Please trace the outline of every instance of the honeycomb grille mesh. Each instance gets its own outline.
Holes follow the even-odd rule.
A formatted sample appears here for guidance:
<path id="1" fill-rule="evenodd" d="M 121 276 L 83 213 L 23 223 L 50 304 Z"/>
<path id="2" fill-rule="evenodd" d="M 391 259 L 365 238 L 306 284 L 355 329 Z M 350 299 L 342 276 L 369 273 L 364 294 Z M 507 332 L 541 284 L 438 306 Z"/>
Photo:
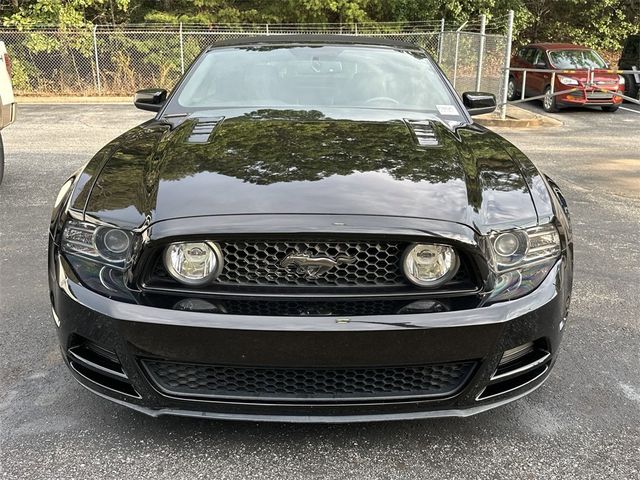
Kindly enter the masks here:
<path id="1" fill-rule="evenodd" d="M 396 301 L 374 300 L 369 299 L 365 301 L 297 301 L 293 300 L 285 301 L 275 300 L 263 301 L 226 301 L 220 302 L 225 312 L 238 315 L 267 316 L 323 316 L 342 315 L 355 316 L 378 315 L 392 315 L 397 313 L 403 306 L 407 305 L 408 301 Z"/>
<path id="2" fill-rule="evenodd" d="M 152 379 L 163 391 L 177 396 L 272 399 L 316 401 L 357 399 L 423 397 L 440 397 L 452 395 L 466 382 L 473 368 L 475 362 L 465 362 L 436 365 L 367 368 L 260 368 L 188 364 L 145 359 L 143 363 Z"/>
<path id="3" fill-rule="evenodd" d="M 224 268 L 214 283 L 222 285 L 317 286 L 396 286 L 407 284 L 400 266 L 402 254 L 407 244 L 398 242 L 312 242 L 278 241 L 226 241 L 220 243 L 224 258 Z M 302 267 L 294 262 L 287 266 L 281 263 L 289 256 L 306 256 L 314 259 L 325 258 L 338 263 L 314 273 L 312 268 Z"/>

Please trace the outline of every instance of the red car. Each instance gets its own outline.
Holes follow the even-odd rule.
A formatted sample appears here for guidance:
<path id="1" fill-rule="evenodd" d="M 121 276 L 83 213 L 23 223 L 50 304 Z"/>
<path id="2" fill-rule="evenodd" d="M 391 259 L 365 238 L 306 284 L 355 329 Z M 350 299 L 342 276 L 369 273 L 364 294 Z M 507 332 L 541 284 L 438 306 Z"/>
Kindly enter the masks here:
<path id="1" fill-rule="evenodd" d="M 566 106 L 583 106 L 588 105 L 601 106 L 604 111 L 615 112 L 622 103 L 622 98 L 612 93 L 616 92 L 624 93 L 624 78 L 608 71 L 609 67 L 597 52 L 589 48 L 570 44 L 552 43 L 537 43 L 520 48 L 511 61 L 511 67 L 542 70 L 540 72 L 528 71 L 526 76 L 525 93 L 527 97 L 544 95 L 543 107 L 546 112 L 556 112 L 560 108 Z M 509 100 L 518 100 L 521 96 L 523 71 L 512 71 L 509 79 L 507 95 Z M 569 92 L 555 96 L 551 94 L 552 73 L 543 70 L 565 70 L 556 74 L 554 92 L 567 91 Z"/>

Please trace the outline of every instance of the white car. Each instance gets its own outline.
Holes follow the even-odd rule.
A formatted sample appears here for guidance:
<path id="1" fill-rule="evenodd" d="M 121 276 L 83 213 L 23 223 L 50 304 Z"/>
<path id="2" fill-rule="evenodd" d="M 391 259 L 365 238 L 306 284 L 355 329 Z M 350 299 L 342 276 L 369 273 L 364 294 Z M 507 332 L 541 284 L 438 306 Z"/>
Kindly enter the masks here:
<path id="1" fill-rule="evenodd" d="M 15 101 L 11 80 L 11 63 L 4 42 L 0 41 L 0 130 L 11 124 L 15 119 L 15 110 L 16 112 Z M 4 149 L 1 134 L 0 136 L 0 184 L 2 181 L 4 170 Z"/>

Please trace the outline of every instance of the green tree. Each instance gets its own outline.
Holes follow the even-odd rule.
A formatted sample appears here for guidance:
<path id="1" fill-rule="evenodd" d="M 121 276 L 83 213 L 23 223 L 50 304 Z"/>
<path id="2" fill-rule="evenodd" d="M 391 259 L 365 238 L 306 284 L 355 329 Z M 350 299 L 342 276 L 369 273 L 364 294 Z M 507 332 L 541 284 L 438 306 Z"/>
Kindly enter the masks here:
<path id="1" fill-rule="evenodd" d="M 91 22 L 102 23 L 109 18 L 114 22 L 117 12 L 120 19 L 120 14 L 126 13 L 129 6 L 129 0 L 35 0 L 20 4 L 10 16 L 4 18 L 4 25 L 20 27 L 27 27 L 37 25 L 55 25 L 61 28 L 73 26 L 84 26 Z"/>
<path id="2" fill-rule="evenodd" d="M 4 24 L 22 27 L 39 24 L 55 24 L 61 27 L 83 25 L 90 23 L 202 23 L 211 25 L 237 23 L 297 23 L 301 22 L 350 24 L 374 21 L 382 22 L 397 21 L 437 21 L 442 18 L 455 25 L 468 21 L 477 26 L 478 15 L 485 14 L 493 27 L 504 24 L 504 17 L 511 8 L 515 13 L 515 31 L 516 45 L 534 41 L 568 41 L 608 50 L 619 49 L 622 41 L 628 34 L 637 32 L 640 21 L 640 0 L 370 0 L 13 0 L 5 8 Z"/>

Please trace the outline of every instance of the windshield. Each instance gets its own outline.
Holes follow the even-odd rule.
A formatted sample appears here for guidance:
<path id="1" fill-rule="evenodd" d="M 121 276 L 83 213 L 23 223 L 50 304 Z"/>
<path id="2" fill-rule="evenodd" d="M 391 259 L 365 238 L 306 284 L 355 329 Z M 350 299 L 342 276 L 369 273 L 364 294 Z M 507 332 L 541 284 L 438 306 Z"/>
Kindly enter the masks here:
<path id="1" fill-rule="evenodd" d="M 549 54 L 550 60 L 554 67 L 561 69 L 593 69 L 598 68 L 600 69 L 607 68 L 607 66 L 603 59 L 593 50 L 557 50 L 555 51 L 550 51 Z"/>
<path id="2" fill-rule="evenodd" d="M 257 46 L 253 47 L 218 48 L 206 53 L 188 74 L 165 113 L 187 112 L 220 108 L 250 107 L 291 109 L 352 108 L 369 108 L 419 111 L 436 115 L 452 121 L 461 121 L 465 119 L 455 99 L 430 58 L 421 52 L 357 46 Z"/>

